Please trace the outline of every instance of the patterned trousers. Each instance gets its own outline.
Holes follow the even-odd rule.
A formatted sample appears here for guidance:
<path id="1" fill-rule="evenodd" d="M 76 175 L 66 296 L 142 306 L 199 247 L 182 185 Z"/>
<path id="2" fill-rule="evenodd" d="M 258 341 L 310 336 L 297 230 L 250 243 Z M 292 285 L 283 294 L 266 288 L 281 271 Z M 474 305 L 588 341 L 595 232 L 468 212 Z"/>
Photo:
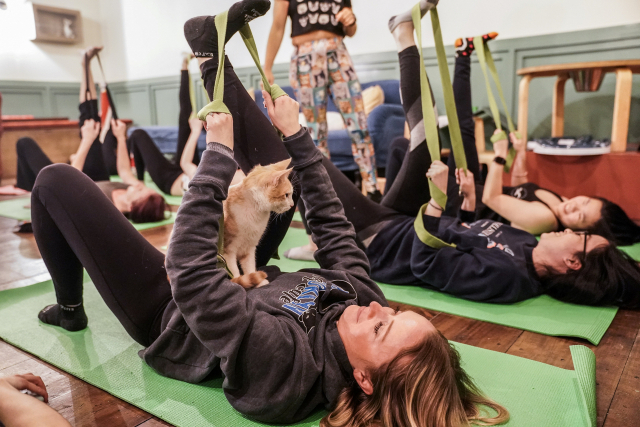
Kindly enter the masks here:
<path id="1" fill-rule="evenodd" d="M 317 146 L 325 156 L 330 157 L 327 145 L 328 129 L 326 116 L 328 96 L 332 97 L 342 116 L 352 141 L 352 154 L 362 176 L 363 184 L 367 192 L 373 192 L 376 188 L 376 171 L 374 149 L 367 128 L 367 119 L 364 108 L 360 85 L 349 54 L 341 38 L 337 37 L 308 42 L 296 47 L 292 56 L 290 70 L 290 81 L 307 122 L 309 130 Z"/>

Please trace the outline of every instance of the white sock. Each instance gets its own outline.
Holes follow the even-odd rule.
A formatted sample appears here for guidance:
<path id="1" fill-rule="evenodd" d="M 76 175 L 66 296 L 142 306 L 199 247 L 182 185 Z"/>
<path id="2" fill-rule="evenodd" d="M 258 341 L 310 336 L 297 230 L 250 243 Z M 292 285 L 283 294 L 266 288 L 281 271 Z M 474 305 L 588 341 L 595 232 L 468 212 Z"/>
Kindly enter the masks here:
<path id="1" fill-rule="evenodd" d="M 412 9 L 405 12 L 392 17 L 390 19 L 388 24 L 390 32 L 393 32 L 398 25 L 403 22 L 412 22 Z M 437 6 L 439 0 L 420 0 L 419 5 L 420 3 L 421 17 L 422 17 L 431 9 Z"/>
<path id="2" fill-rule="evenodd" d="M 311 261 L 315 261 L 314 256 L 314 251 L 310 250 L 304 246 L 299 247 L 295 247 L 288 250 L 284 252 L 284 257 L 295 260 Z"/>

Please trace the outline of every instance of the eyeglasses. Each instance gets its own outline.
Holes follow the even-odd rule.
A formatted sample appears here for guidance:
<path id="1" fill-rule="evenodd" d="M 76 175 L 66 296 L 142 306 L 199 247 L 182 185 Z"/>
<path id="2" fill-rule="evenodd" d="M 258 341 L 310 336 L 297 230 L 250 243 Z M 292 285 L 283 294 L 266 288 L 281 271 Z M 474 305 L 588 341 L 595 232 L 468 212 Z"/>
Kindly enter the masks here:
<path id="1" fill-rule="evenodd" d="M 587 251 L 586 252 L 588 237 L 592 234 L 588 231 L 575 231 L 577 232 L 573 232 L 577 235 L 583 235 L 584 237 L 583 255 L 583 259 L 586 259 Z"/>

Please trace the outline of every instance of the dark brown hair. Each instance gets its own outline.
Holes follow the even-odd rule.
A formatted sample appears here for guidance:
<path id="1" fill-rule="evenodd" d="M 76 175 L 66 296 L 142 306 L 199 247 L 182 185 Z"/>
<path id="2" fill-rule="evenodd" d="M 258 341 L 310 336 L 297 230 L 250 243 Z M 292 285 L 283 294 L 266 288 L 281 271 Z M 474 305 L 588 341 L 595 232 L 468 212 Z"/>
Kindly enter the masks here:
<path id="1" fill-rule="evenodd" d="M 412 348 L 403 350 L 390 363 L 370 372 L 374 391 L 372 395 L 365 394 L 356 382 L 352 387 L 344 389 L 338 397 L 335 409 L 321 420 L 320 427 L 363 427 L 374 426 L 397 427 L 454 427 L 465 426 L 472 422 L 484 425 L 493 425 L 505 422 L 509 419 L 509 413 L 505 408 L 484 396 L 462 368 L 459 354 L 441 334 L 438 332 L 429 334 L 423 342 Z M 480 411 L 479 404 L 496 412 L 494 417 Z"/>
<path id="2" fill-rule="evenodd" d="M 141 223 L 156 222 L 164 220 L 166 217 L 166 212 L 168 205 L 163 197 L 159 193 L 155 193 L 133 203 L 131 207 L 131 211 L 127 214 L 128 218 L 135 223 Z"/>

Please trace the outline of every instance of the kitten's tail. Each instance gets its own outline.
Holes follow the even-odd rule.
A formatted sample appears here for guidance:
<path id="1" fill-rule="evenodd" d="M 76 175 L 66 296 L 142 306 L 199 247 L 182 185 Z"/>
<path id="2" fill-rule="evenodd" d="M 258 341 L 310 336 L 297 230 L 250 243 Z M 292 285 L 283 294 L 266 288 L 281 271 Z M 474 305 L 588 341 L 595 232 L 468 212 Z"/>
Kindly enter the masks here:
<path id="1" fill-rule="evenodd" d="M 246 289 L 251 289 L 259 286 L 263 286 L 269 283 L 266 279 L 268 275 L 262 271 L 257 271 L 252 273 L 247 274 L 231 279 L 232 282 L 239 284 Z"/>

